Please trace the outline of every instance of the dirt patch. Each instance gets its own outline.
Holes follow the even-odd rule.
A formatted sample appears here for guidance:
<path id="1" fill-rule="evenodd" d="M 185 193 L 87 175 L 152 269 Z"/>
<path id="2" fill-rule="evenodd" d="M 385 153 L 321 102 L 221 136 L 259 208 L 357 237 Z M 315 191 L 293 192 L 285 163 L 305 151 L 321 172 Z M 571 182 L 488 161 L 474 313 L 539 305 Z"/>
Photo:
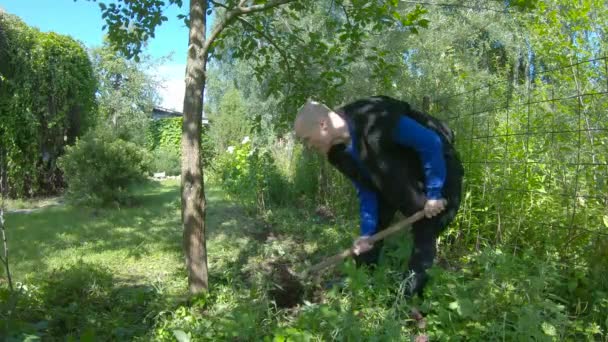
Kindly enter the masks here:
<path id="1" fill-rule="evenodd" d="M 277 261 L 274 261 L 269 264 L 271 273 L 269 274 L 272 281 L 271 287 L 268 293 L 271 299 L 273 299 L 278 307 L 283 308 L 291 308 L 302 302 L 305 291 L 304 286 L 299 279 L 289 268 L 288 264 Z"/>

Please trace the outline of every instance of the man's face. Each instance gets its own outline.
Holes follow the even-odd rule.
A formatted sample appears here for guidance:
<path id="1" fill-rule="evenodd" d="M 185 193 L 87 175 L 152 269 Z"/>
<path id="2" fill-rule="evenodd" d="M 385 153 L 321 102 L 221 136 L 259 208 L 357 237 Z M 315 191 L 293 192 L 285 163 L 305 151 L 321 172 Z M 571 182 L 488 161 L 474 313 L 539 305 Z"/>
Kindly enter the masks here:
<path id="1" fill-rule="evenodd" d="M 327 154 L 331 146 L 331 137 L 328 130 L 327 121 L 322 119 L 315 124 L 311 124 L 307 126 L 304 122 L 296 122 L 295 129 L 296 134 L 302 141 L 305 146 L 309 148 L 312 148 L 323 154 Z"/>

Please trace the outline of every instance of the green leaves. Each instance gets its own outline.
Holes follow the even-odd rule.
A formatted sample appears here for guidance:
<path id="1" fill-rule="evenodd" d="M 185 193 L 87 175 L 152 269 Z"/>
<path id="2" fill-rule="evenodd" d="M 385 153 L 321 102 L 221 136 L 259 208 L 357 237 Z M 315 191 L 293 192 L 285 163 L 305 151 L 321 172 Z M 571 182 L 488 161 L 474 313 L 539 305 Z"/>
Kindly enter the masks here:
<path id="1" fill-rule="evenodd" d="M 145 134 L 154 105 L 158 98 L 156 81 L 143 70 L 152 69 L 155 64 L 147 59 L 145 63 L 136 63 L 130 60 L 107 44 L 91 51 L 93 63 L 99 84 L 98 95 L 99 111 L 98 124 L 110 127 L 123 139 L 142 145 L 145 143 Z"/>
<path id="2" fill-rule="evenodd" d="M 191 340 L 189 335 L 187 334 L 182 330 L 176 329 L 178 330 L 173 330 L 172 332 L 174 336 L 177 340 L 179 342 L 190 342 Z"/>
<path id="3" fill-rule="evenodd" d="M 26 25 L 16 17 L 0 12 L 0 73 L 2 80 L 0 84 L 0 146 L 4 147 L 8 155 L 9 186 L 13 195 L 35 194 L 41 191 L 52 193 L 57 191 L 61 178 L 55 164 L 65 145 L 73 143 L 77 137 L 94 123 L 95 97 L 96 82 L 87 53 L 83 46 L 72 38 L 54 33 L 43 33 Z M 27 182 L 21 174 L 30 174 Z"/>
<path id="4" fill-rule="evenodd" d="M 541 325 L 542 331 L 547 335 L 553 337 L 557 337 L 557 332 L 555 326 L 547 322 L 543 322 Z"/>
<path id="5" fill-rule="evenodd" d="M 129 58 L 134 58 L 135 61 L 139 61 L 143 46 L 149 39 L 154 37 L 156 28 L 169 19 L 162 13 L 168 5 L 173 5 L 182 6 L 182 0 L 169 0 L 167 5 L 166 1 L 156 0 L 140 0 L 136 1 L 118 0 L 119 1 L 109 3 L 99 2 L 99 7 L 102 13 L 101 15 L 105 22 L 104 29 L 108 28 L 108 35 L 113 47 L 123 53 Z"/>
<path id="6" fill-rule="evenodd" d="M 471 300 L 467 298 L 462 298 L 458 300 L 450 303 L 448 307 L 458 313 L 461 317 L 466 318 L 474 318 L 475 314 L 475 306 Z"/>

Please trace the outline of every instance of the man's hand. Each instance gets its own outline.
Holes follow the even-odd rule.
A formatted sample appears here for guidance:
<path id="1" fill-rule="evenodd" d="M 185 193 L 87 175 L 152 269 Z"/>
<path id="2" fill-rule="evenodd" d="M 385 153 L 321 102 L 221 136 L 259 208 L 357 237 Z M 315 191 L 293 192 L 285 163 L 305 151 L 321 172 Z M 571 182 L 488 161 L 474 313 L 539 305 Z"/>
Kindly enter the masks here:
<path id="1" fill-rule="evenodd" d="M 355 255 L 359 255 L 367 252 L 373 248 L 373 244 L 369 241 L 369 237 L 367 236 L 361 236 L 354 241 L 353 245 L 352 250 Z"/>
<path id="2" fill-rule="evenodd" d="M 444 199 L 431 199 L 426 201 L 424 209 L 425 215 L 428 218 L 434 217 L 440 213 L 444 210 L 447 203 L 448 202 Z"/>

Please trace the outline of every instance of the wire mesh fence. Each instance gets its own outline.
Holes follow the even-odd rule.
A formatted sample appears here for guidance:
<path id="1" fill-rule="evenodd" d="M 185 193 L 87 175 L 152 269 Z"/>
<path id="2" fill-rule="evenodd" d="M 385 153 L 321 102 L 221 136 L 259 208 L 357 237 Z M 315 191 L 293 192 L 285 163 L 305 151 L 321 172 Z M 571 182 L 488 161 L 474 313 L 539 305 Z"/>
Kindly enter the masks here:
<path id="1" fill-rule="evenodd" d="M 525 77 L 487 85 L 449 96 L 433 99 L 432 113 L 447 121 L 456 134 L 456 144 L 466 170 L 463 207 L 458 221 L 451 233 L 459 240 L 465 240 L 475 246 L 505 244 L 516 249 L 523 245 L 553 250 L 558 253 L 575 251 L 585 253 L 605 243 L 608 232 L 608 69 L 608 57 L 604 57 L 578 62 L 559 68 L 544 71 L 540 66 L 530 67 Z"/>

